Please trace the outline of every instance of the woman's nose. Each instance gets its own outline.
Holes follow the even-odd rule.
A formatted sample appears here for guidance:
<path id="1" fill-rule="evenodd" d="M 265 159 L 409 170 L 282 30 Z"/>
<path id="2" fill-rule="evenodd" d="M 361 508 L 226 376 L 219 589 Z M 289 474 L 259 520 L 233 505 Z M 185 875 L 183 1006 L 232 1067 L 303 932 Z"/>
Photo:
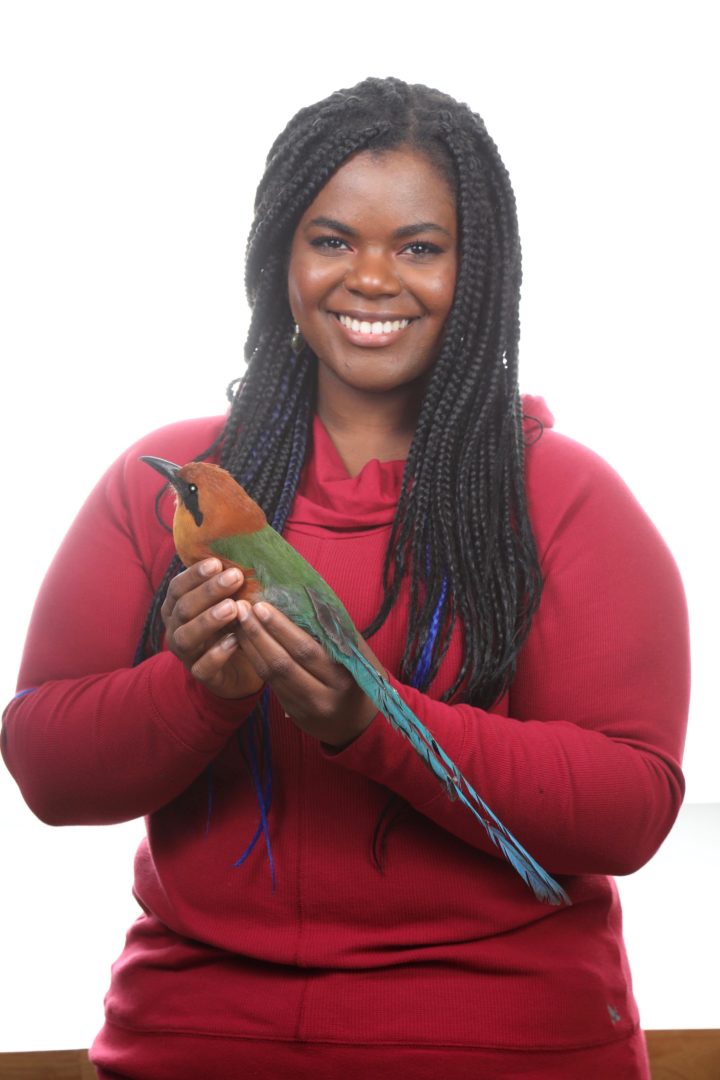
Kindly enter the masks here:
<path id="1" fill-rule="evenodd" d="M 346 274 L 344 284 L 349 291 L 368 296 L 397 295 L 402 291 L 402 285 L 391 257 L 385 253 L 377 251 L 358 252 L 352 266 Z"/>

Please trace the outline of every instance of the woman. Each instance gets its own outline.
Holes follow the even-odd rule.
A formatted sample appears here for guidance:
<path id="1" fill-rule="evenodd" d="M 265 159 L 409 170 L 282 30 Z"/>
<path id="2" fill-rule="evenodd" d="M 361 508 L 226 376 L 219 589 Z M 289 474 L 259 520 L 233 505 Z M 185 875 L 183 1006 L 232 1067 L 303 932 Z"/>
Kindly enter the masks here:
<path id="1" fill-rule="evenodd" d="M 622 483 L 595 455 L 554 433 L 544 403 L 517 397 L 520 254 L 513 195 L 505 169 L 479 118 L 440 92 L 374 78 L 298 113 L 272 147 L 258 193 L 247 259 L 247 287 L 254 314 L 247 345 L 248 368 L 227 418 L 180 424 L 150 435 L 123 455 L 92 493 L 50 570 L 33 618 L 16 699 L 6 712 L 3 748 L 8 763 L 35 813 L 54 824 L 114 822 L 145 814 L 149 833 L 136 858 L 135 894 L 143 910 L 114 969 L 103 1028 L 91 1053 L 103 1077 L 396 1076 L 647 1077 L 647 1063 L 625 957 L 616 891 L 607 874 L 632 872 L 652 856 L 674 822 L 684 792 L 680 764 L 687 705 L 687 643 L 682 589 L 666 547 Z M 234 473 L 284 534 L 337 590 L 397 689 L 507 826 L 570 894 L 571 907 L 541 906 L 463 808 L 448 801 L 430 773 L 322 649 L 268 605 L 235 602 L 240 577 L 212 559 L 179 573 L 170 538 L 152 512 L 157 483 L 140 454 L 180 461 L 208 455 Z"/>

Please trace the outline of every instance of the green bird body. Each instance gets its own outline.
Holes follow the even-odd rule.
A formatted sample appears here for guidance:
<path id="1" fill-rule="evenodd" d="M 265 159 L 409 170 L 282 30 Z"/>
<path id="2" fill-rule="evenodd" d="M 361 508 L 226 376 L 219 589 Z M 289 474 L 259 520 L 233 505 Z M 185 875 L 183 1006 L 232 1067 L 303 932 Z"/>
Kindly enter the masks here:
<path id="1" fill-rule="evenodd" d="M 300 554 L 270 525 L 266 524 L 259 531 L 214 539 L 209 544 L 210 550 L 224 561 L 245 569 L 252 568 L 263 599 L 279 609 L 298 625 L 324 644 L 318 633 L 317 603 L 326 604 L 349 639 L 356 637 L 354 625 L 343 604 L 328 584 Z"/>
<path id="2" fill-rule="evenodd" d="M 428 730 L 403 701 L 399 694 L 365 657 L 359 647 L 359 635 L 345 607 L 330 586 L 284 538 L 269 525 L 262 510 L 228 472 L 208 463 L 194 462 L 181 468 L 161 459 L 147 457 L 143 458 L 174 486 L 178 500 L 173 526 L 176 548 L 185 566 L 214 555 L 225 564 L 241 567 L 246 579 L 237 597 L 251 601 L 266 600 L 319 642 L 334 661 L 343 665 L 393 727 L 405 737 L 445 789 L 449 798 L 459 800 L 483 826 L 490 838 L 540 900 L 553 904 L 571 903 L 566 893 L 531 857 L 484 802 Z"/>

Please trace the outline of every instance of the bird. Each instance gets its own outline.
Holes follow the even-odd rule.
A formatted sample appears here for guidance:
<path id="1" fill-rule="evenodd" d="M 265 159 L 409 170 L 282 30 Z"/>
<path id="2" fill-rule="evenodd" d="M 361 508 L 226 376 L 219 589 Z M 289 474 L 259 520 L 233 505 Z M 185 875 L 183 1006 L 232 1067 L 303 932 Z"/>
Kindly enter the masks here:
<path id="1" fill-rule="evenodd" d="M 235 598 L 254 603 L 263 600 L 274 606 L 322 645 L 333 661 L 342 664 L 392 727 L 404 737 L 441 784 L 450 800 L 458 800 L 483 826 L 488 836 L 539 900 L 556 906 L 572 902 L 563 888 L 543 870 L 481 798 L 428 729 L 411 710 L 388 680 L 368 661 L 359 648 L 360 635 L 344 605 L 322 576 L 270 525 L 263 510 L 227 470 L 206 461 L 192 461 L 183 467 L 161 458 L 145 455 L 139 459 L 155 469 L 174 488 L 176 503 L 173 521 L 173 537 L 177 553 L 186 567 L 209 557 L 219 558 L 224 566 L 240 567 L 245 578 Z"/>

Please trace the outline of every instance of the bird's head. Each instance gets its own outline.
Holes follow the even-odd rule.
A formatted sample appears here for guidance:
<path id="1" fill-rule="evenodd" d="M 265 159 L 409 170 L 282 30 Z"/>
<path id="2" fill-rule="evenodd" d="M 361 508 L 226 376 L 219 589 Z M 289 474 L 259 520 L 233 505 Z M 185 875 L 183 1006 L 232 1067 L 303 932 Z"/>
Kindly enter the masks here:
<path id="1" fill-rule="evenodd" d="M 176 497 L 176 506 L 173 524 L 173 534 L 176 548 L 184 564 L 189 565 L 210 554 L 209 544 L 214 540 L 229 536 L 254 532 L 268 524 L 264 512 L 226 470 L 206 462 L 192 462 L 181 467 L 164 459 L 142 455 L 141 460 L 156 470 L 173 487 Z"/>

